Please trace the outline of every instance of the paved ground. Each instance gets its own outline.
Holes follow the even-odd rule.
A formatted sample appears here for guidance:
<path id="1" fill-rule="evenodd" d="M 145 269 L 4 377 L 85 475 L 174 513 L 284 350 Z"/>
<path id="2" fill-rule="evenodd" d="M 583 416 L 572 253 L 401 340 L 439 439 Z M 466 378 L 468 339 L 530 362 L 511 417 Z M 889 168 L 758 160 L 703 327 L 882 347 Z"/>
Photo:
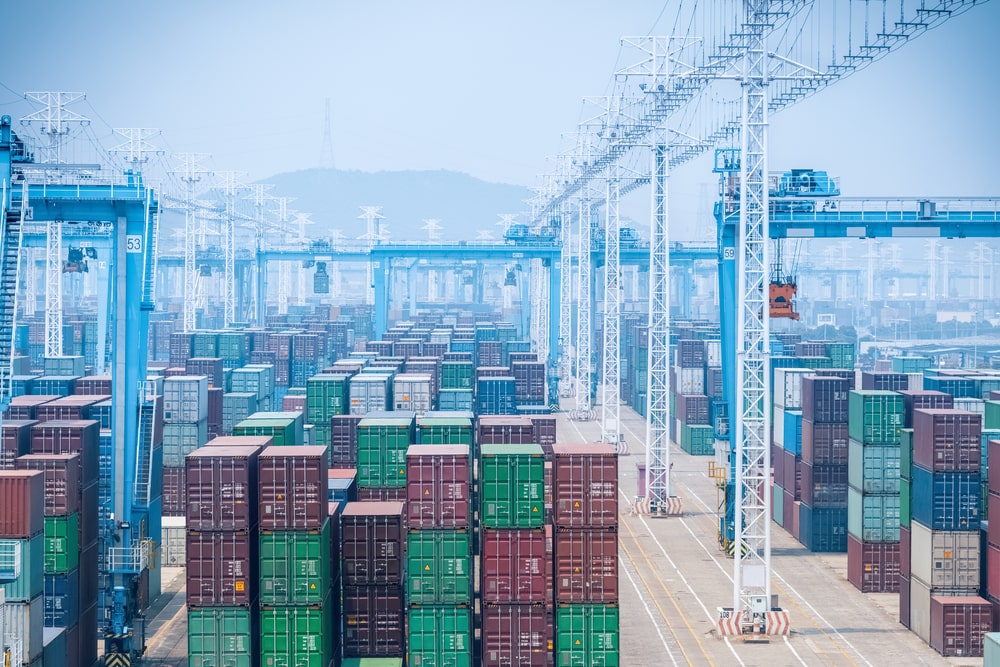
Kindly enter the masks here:
<path id="1" fill-rule="evenodd" d="M 777 639 L 764 646 L 720 639 L 715 632 L 717 608 L 732 604 L 732 563 L 716 545 L 718 492 L 707 474 L 707 457 L 691 457 L 672 445 L 674 491 L 684 503 L 684 517 L 656 519 L 622 513 L 620 529 L 620 559 L 623 667 L 665 667 L 669 665 L 763 665 L 769 667 L 830 665 L 879 666 L 942 665 L 982 665 L 982 659 L 944 659 L 898 623 L 896 594 L 862 594 L 846 581 L 846 554 L 812 555 L 783 530 L 772 524 L 773 591 L 779 595 L 779 604 L 790 612 L 793 632 L 787 639 Z M 186 623 L 183 569 L 164 568 L 163 593 L 151 612 L 145 664 L 160 667 L 186 666 Z M 636 492 L 636 462 L 643 461 L 644 423 L 633 411 L 623 408 L 623 428 L 633 453 L 619 460 L 623 507 Z M 563 442 L 597 442 L 600 431 L 598 422 L 573 422 L 561 413 L 558 433 Z"/>

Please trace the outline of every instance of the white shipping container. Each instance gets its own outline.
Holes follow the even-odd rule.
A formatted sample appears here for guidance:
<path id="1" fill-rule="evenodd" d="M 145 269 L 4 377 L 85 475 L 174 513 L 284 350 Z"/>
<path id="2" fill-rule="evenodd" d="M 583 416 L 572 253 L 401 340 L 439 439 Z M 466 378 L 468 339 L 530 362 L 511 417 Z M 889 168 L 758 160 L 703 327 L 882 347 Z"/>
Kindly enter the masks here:
<path id="1" fill-rule="evenodd" d="M 688 395 L 705 395 L 705 372 L 704 368 L 690 368 L 676 367 L 675 372 L 677 380 L 677 388 L 679 394 Z"/>
<path id="2" fill-rule="evenodd" d="M 713 367 L 717 367 L 722 366 L 722 355 L 721 340 L 708 340 L 705 342 L 706 358 L 706 366 Z"/>
<path id="3" fill-rule="evenodd" d="M 161 396 L 163 395 L 165 377 L 149 375 L 146 380 L 147 384 L 147 394 L 150 393 L 149 389 L 152 389 L 151 394 Z"/>
<path id="4" fill-rule="evenodd" d="M 350 414 L 363 415 L 375 411 L 386 411 L 390 409 L 389 399 L 391 375 L 360 374 L 352 377 L 349 385 L 350 403 Z"/>
<path id="5" fill-rule="evenodd" d="M 985 400 L 974 398 L 954 398 L 954 409 L 963 410 L 983 415 L 985 414 Z"/>
<path id="6" fill-rule="evenodd" d="M 14 637 L 20 640 L 20 655 L 13 654 L 11 664 L 16 665 L 28 665 L 34 660 L 41 657 L 43 649 L 43 596 L 40 595 L 28 602 L 7 602 L 3 608 L 3 625 L 5 634 L 10 637 Z"/>
<path id="7" fill-rule="evenodd" d="M 207 419 L 194 423 L 170 423 L 164 424 L 163 444 L 163 465 L 169 467 L 181 467 L 185 465 L 184 457 L 191 452 L 208 442 Z"/>
<path id="8" fill-rule="evenodd" d="M 1000 632 L 992 632 L 984 635 L 984 658 L 983 667 L 1000 667 Z"/>
<path id="9" fill-rule="evenodd" d="M 927 527 L 915 521 L 911 521 L 911 578 L 922 582 L 933 588 L 979 590 L 980 582 L 980 550 L 979 531 L 932 531 Z"/>
<path id="10" fill-rule="evenodd" d="M 781 407 L 775 406 L 773 410 L 772 425 L 772 441 L 774 444 L 784 448 L 784 415 L 785 411 Z"/>
<path id="11" fill-rule="evenodd" d="M 162 531 L 161 554 L 163 565 L 168 566 L 183 567 L 186 563 L 186 518 L 164 516 L 162 520 Z"/>
<path id="12" fill-rule="evenodd" d="M 175 376 L 166 379 L 164 383 L 164 421 L 194 423 L 207 419 L 207 398 L 208 380 L 206 376 Z"/>
<path id="13" fill-rule="evenodd" d="M 908 380 L 908 390 L 923 390 L 923 385 L 924 377 L 923 373 L 906 373 Z M 859 383 L 855 386 L 860 386 L 860 381 Z"/>
<path id="14" fill-rule="evenodd" d="M 930 603 L 931 593 L 928 586 L 916 578 L 911 578 L 910 585 L 910 630 L 926 643 L 930 644 Z"/>
<path id="15" fill-rule="evenodd" d="M 798 368 L 776 368 L 774 372 L 773 402 L 776 407 L 787 409 L 799 409 L 802 405 L 801 389 L 803 376 L 814 373 L 812 369 Z"/>
<path id="16" fill-rule="evenodd" d="M 393 397 L 395 410 L 404 410 L 411 411 L 421 414 L 433 409 L 432 400 L 432 379 L 430 375 L 422 374 L 400 374 L 395 377 L 393 384 Z"/>

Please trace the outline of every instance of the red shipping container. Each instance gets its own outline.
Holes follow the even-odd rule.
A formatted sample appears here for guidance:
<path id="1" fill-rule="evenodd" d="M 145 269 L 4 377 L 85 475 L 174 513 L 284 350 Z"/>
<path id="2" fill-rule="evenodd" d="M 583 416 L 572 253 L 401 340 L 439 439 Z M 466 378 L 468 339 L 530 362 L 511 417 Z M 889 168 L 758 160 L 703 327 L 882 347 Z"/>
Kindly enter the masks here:
<path id="1" fill-rule="evenodd" d="M 263 449 L 271 446 L 273 438 L 269 436 L 220 436 L 210 441 L 206 446 L 217 447 L 223 446 L 256 447 Z"/>
<path id="2" fill-rule="evenodd" d="M 30 452 L 30 428 L 38 422 L 34 420 L 9 420 L 4 418 L 0 427 L 0 469 L 15 469 L 15 459 Z"/>
<path id="3" fill-rule="evenodd" d="M 483 415 L 477 419 L 478 444 L 536 444 L 534 438 L 534 429 L 531 419 L 526 416 Z"/>
<path id="4" fill-rule="evenodd" d="M 50 455 L 44 454 L 29 455 L 18 458 L 16 465 L 19 470 L 38 470 L 44 472 L 44 516 L 66 516 L 80 510 L 80 481 L 79 454 Z"/>
<path id="5" fill-rule="evenodd" d="M 257 548 L 258 538 L 255 532 L 243 531 L 224 531 L 202 532 L 188 530 L 186 537 L 186 590 L 188 606 L 250 606 L 257 598 Z"/>
<path id="6" fill-rule="evenodd" d="M 258 507 L 254 499 L 258 485 L 257 471 L 258 456 L 262 450 L 258 447 L 213 446 L 199 448 L 186 457 L 187 508 L 186 525 L 189 530 L 200 531 L 227 530 L 249 530 L 257 525 Z"/>
<path id="7" fill-rule="evenodd" d="M 163 516 L 186 516 L 187 510 L 186 467 L 163 467 L 162 501 Z"/>
<path id="8" fill-rule="evenodd" d="M 910 628 L 910 588 L 911 584 L 909 579 L 901 576 L 899 583 L 899 621 L 905 628 Z"/>
<path id="9" fill-rule="evenodd" d="M 991 487 L 987 499 L 987 516 L 1000 517 L 1000 494 L 993 492 Z M 987 539 L 989 544 L 1000 546 L 1000 520 L 987 522 Z M 991 515 L 991 511 L 996 513 Z"/>
<path id="10" fill-rule="evenodd" d="M 913 411 L 917 409 L 952 409 L 954 405 L 954 399 L 952 395 L 944 392 L 933 390 L 901 390 L 896 392 L 903 396 L 904 404 L 904 428 L 913 428 Z"/>
<path id="11" fill-rule="evenodd" d="M 914 411 L 913 420 L 913 463 L 933 472 L 952 471 L 979 472 L 980 468 L 982 415 L 960 410 L 932 409 L 919 409 Z"/>
<path id="12" fill-rule="evenodd" d="M 407 526 L 413 529 L 447 529 L 470 528 L 471 502 L 471 472 L 468 445 L 413 445 L 408 448 L 406 456 Z"/>
<path id="13" fill-rule="evenodd" d="M 847 502 L 848 476 L 848 470 L 846 465 L 810 465 L 802 462 L 799 466 L 801 473 L 801 491 L 800 500 L 811 507 L 819 508 L 832 507 L 845 507 Z"/>
<path id="14" fill-rule="evenodd" d="M 793 513 L 795 501 L 793 491 L 783 488 L 783 505 L 782 526 L 786 532 L 797 537 L 792 531 L 793 521 Z"/>
<path id="15" fill-rule="evenodd" d="M 343 593 L 343 622 L 344 626 L 343 647 L 345 657 L 402 657 L 404 652 L 404 606 L 402 589 L 400 585 L 384 586 L 353 586 L 345 585 Z"/>
<path id="16" fill-rule="evenodd" d="M 690 395 L 676 394 L 675 399 L 676 415 L 683 423 L 693 425 L 707 425 L 710 423 L 709 418 L 709 400 L 707 395 Z"/>
<path id="17" fill-rule="evenodd" d="M 224 388 L 220 387 L 209 387 L 207 390 L 207 421 L 209 430 L 214 431 L 221 432 L 223 421 Z"/>
<path id="18" fill-rule="evenodd" d="M 795 500 L 800 499 L 801 495 L 802 460 L 791 451 L 782 449 L 784 461 L 782 465 L 784 478 L 781 484 L 782 488 L 792 492 Z"/>
<path id="19" fill-rule="evenodd" d="M 987 474 L 988 480 L 988 489 L 994 493 L 1000 493 L 1000 465 L 988 466 L 988 470 Z M 990 440 L 988 443 L 988 461 L 1000 461 L 1000 440 Z"/>
<path id="20" fill-rule="evenodd" d="M 617 533 L 614 529 L 570 530 L 556 529 L 554 539 L 555 597 L 556 603 L 613 603 L 619 600 L 618 573 L 618 548 Z"/>
<path id="21" fill-rule="evenodd" d="M 618 475 L 617 454 L 612 446 L 604 444 L 587 444 L 581 445 L 555 444 L 553 448 L 553 517 L 555 525 L 561 527 L 593 528 L 618 526 Z"/>
<path id="22" fill-rule="evenodd" d="M 72 395 L 56 399 L 37 406 L 35 410 L 36 419 L 40 421 L 63 420 L 78 420 L 89 419 L 90 405 L 109 399 L 111 395 L 87 396 Z"/>
<path id="23" fill-rule="evenodd" d="M 330 465 L 336 467 L 354 468 L 357 464 L 357 427 L 364 415 L 338 415 L 331 418 Z"/>
<path id="24" fill-rule="evenodd" d="M 36 416 L 37 407 L 53 400 L 60 398 L 58 395 L 24 395 L 11 398 L 9 405 L 3 416 L 4 421 L 11 420 L 34 420 Z"/>
<path id="25" fill-rule="evenodd" d="M 848 580 L 862 592 L 882 592 L 891 593 L 898 592 L 900 565 L 900 543 L 863 543 L 852 535 L 848 535 L 848 562 Z"/>
<path id="26" fill-rule="evenodd" d="M 31 470 L 0 471 L 0 538 L 26 539 L 43 532 L 44 528 L 44 506 L 45 476 L 43 472 Z"/>
<path id="27" fill-rule="evenodd" d="M 551 554 L 547 554 L 546 534 L 542 529 L 484 529 L 482 535 L 481 570 L 482 575 L 481 594 L 484 602 L 501 603 L 532 603 L 545 602 L 551 574 Z"/>
<path id="28" fill-rule="evenodd" d="M 993 631 L 993 613 L 989 602 L 979 597 L 953 597 L 931 596 L 931 613 L 930 646 L 945 656 L 982 657 L 983 651 L 984 635 Z"/>
<path id="29" fill-rule="evenodd" d="M 528 418 L 532 421 L 534 442 L 542 446 L 543 452 L 547 460 L 551 459 L 552 453 L 552 445 L 554 445 L 557 439 L 557 419 L 553 416 L 537 415 L 533 415 Z"/>
<path id="30" fill-rule="evenodd" d="M 839 377 L 805 375 L 802 379 L 802 404 L 803 420 L 807 419 L 814 423 L 848 423 L 848 409 L 849 381 Z"/>
<path id="31" fill-rule="evenodd" d="M 99 445 L 100 423 L 92 420 L 81 420 L 69 421 L 55 420 L 33 425 L 31 432 L 31 453 L 40 454 L 68 454 L 77 453 L 81 455 L 81 485 L 85 487 L 99 478 Z"/>
<path id="32" fill-rule="evenodd" d="M 320 530 L 327 519 L 328 487 L 327 476 L 328 458 L 325 446 L 271 446 L 261 452 L 258 459 L 259 473 L 259 514 L 260 528 L 268 530 Z"/>
<path id="33" fill-rule="evenodd" d="M 901 525 L 900 532 L 900 539 L 899 543 L 900 549 L 899 563 L 900 567 L 900 577 L 908 579 L 911 577 L 911 538 L 909 529 Z"/>
<path id="34" fill-rule="evenodd" d="M 185 371 L 187 375 L 202 375 L 207 376 L 209 385 L 218 388 L 223 388 L 223 359 L 215 357 L 211 358 L 207 357 L 200 357 L 198 358 L 190 358 L 185 361 Z"/>
<path id="35" fill-rule="evenodd" d="M 98 482 L 93 482 L 81 491 L 81 496 L 79 514 L 79 539 L 81 547 L 94 546 L 98 536 L 98 513 L 99 489 Z"/>
<path id="36" fill-rule="evenodd" d="M 552 638 L 549 631 L 547 614 L 544 607 L 521 604 L 486 604 L 483 609 L 482 632 L 482 667 L 547 667 L 552 648 L 550 644 Z"/>
<path id="37" fill-rule="evenodd" d="M 360 502 L 398 502 L 404 505 L 404 512 L 405 509 L 407 489 L 405 487 L 389 488 L 358 487 L 357 492 L 357 500 Z"/>
<path id="38" fill-rule="evenodd" d="M 800 533 L 801 501 L 794 501 L 792 504 L 793 509 L 792 514 L 792 529 L 789 533 L 798 540 Z"/>
<path id="39" fill-rule="evenodd" d="M 287 395 L 282 398 L 282 411 L 296 411 L 305 413 L 306 409 L 306 395 Z"/>
<path id="40" fill-rule="evenodd" d="M 987 574 L 986 591 L 988 596 L 993 599 L 1000 600 L 1000 546 L 989 544 L 985 555 Z"/>
<path id="41" fill-rule="evenodd" d="M 341 516 L 341 549 L 343 556 L 343 576 L 345 585 L 362 586 L 382 584 L 402 584 L 403 558 L 405 539 L 403 502 L 358 502 L 347 504 Z"/>
<path id="42" fill-rule="evenodd" d="M 110 396 L 112 392 L 111 387 L 112 376 L 87 376 L 78 378 L 74 386 L 74 393 L 77 395 L 99 395 Z"/>
<path id="43" fill-rule="evenodd" d="M 845 466 L 848 462 L 848 427 L 847 423 L 825 424 L 817 424 L 803 418 L 802 425 L 802 460 L 815 465 L 840 464 Z"/>
<path id="44" fill-rule="evenodd" d="M 782 456 L 783 448 L 777 445 L 772 444 L 770 458 L 772 467 L 774 484 L 775 483 L 780 486 L 783 484 L 784 478 L 784 457 Z"/>

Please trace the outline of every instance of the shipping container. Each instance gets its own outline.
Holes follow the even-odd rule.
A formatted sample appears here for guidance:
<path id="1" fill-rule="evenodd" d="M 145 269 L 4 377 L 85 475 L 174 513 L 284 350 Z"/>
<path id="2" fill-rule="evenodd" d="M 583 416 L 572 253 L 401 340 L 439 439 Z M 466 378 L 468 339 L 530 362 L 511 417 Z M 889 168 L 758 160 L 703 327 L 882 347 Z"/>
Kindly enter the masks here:
<path id="1" fill-rule="evenodd" d="M 573 667 L 584 664 L 588 667 L 620 667 L 619 622 L 619 608 L 615 605 L 559 604 L 556 611 L 555 663 L 559 667 Z"/>
<path id="2" fill-rule="evenodd" d="M 481 566 L 482 578 L 480 590 L 484 602 L 497 603 L 539 603 L 546 601 L 552 575 L 551 555 L 547 551 L 545 532 L 541 529 L 487 529 L 482 530 Z"/>
<path id="3" fill-rule="evenodd" d="M 980 456 L 982 416 L 964 411 L 937 409 L 920 409 L 913 412 L 913 463 L 933 472 L 979 472 Z"/>
<path id="4" fill-rule="evenodd" d="M 262 607 L 260 611 L 260 642 L 261 666 L 329 667 L 338 647 L 334 643 L 333 602 L 329 593 L 319 606 L 288 606 Z"/>
<path id="5" fill-rule="evenodd" d="M 553 508 L 554 524 L 560 527 L 584 527 L 593 528 L 618 526 L 618 460 L 614 447 L 604 444 L 587 444 L 583 445 L 555 444 L 553 448 Z"/>
<path id="6" fill-rule="evenodd" d="M 812 552 L 847 552 L 847 508 L 813 508 L 803 503 L 799 506 L 799 534 L 798 538 L 802 544 Z"/>
<path id="7" fill-rule="evenodd" d="M 983 657 L 984 636 L 994 630 L 993 617 L 993 610 L 989 601 L 974 596 L 958 597 L 947 597 L 932 595 L 930 601 L 930 646 L 944 656 Z"/>
<path id="8" fill-rule="evenodd" d="M 328 502 L 337 504 L 341 511 L 348 502 L 353 502 L 357 501 L 357 490 L 356 469 L 332 468 L 328 470 Z"/>
<path id="9" fill-rule="evenodd" d="M 187 489 L 186 522 L 189 529 L 197 531 L 228 530 L 248 530 L 254 528 L 258 521 L 258 506 L 255 500 L 258 489 L 258 457 L 262 448 L 255 446 L 212 446 L 198 449 L 187 456 L 185 473 Z"/>
<path id="10" fill-rule="evenodd" d="M 44 618 L 43 622 L 45 627 L 69 627 L 78 623 L 80 610 L 79 606 L 80 578 L 79 570 L 73 570 L 67 573 L 45 575 L 43 584 L 44 596 Z M 12 600 L 8 595 L 7 599 Z"/>
<path id="11" fill-rule="evenodd" d="M 904 404 L 903 397 L 893 391 L 878 391 L 865 389 L 849 392 L 849 434 L 852 439 L 867 445 L 895 444 L 899 442 L 899 431 L 904 425 Z"/>
<path id="12" fill-rule="evenodd" d="M 472 667 L 473 645 L 473 635 L 472 612 L 468 606 L 436 605 L 409 608 L 407 614 L 407 647 L 408 663 L 416 667 Z"/>
<path id="13" fill-rule="evenodd" d="M 899 507 L 900 499 L 899 495 L 867 495 L 851 487 L 848 492 L 847 502 L 848 516 L 848 533 L 867 543 L 885 543 L 898 542 L 901 524 Z"/>
<path id="14" fill-rule="evenodd" d="M 980 581 L 980 544 L 978 531 L 933 531 L 921 523 L 914 521 L 910 528 L 910 568 L 911 578 L 919 580 L 933 589 L 961 589 L 978 592 Z"/>
<path id="15" fill-rule="evenodd" d="M 164 516 L 162 520 L 160 553 L 163 566 L 181 567 L 186 564 L 186 521 L 184 516 Z"/>
<path id="16" fill-rule="evenodd" d="M 485 604 L 482 613 L 482 667 L 508 667 L 514 665 L 521 667 L 546 667 L 551 664 L 550 660 L 553 652 L 551 626 L 544 607 L 522 604 Z"/>
<path id="17" fill-rule="evenodd" d="M 468 445 L 416 445 L 408 447 L 406 455 L 407 496 L 407 525 L 412 529 L 448 529 L 471 528 L 471 489 L 472 475 Z"/>
<path id="18" fill-rule="evenodd" d="M 344 635 L 343 649 L 345 658 L 354 657 L 403 657 L 405 649 L 403 589 L 398 585 L 376 585 L 354 586 L 347 584 L 346 579 L 343 591 L 343 613 Z"/>
<path id="19" fill-rule="evenodd" d="M 365 415 L 370 412 L 386 411 L 392 408 L 392 373 L 377 374 L 364 372 L 352 377 L 349 384 L 350 414 Z"/>
<path id="20" fill-rule="evenodd" d="M 346 505 L 341 518 L 341 550 L 343 557 L 343 574 L 345 586 L 364 586 L 382 584 L 402 584 L 404 544 L 404 503 L 394 502 L 357 502 Z"/>
<path id="21" fill-rule="evenodd" d="M 259 545 L 260 604 L 273 606 L 290 605 L 318 605 L 323 603 L 330 589 L 332 549 L 331 524 L 329 518 L 321 530 L 272 531 L 260 530 Z"/>
<path id="22" fill-rule="evenodd" d="M 898 494 L 900 477 L 900 445 L 865 445 L 851 438 L 849 447 L 848 483 L 854 488 L 867 494 Z"/>
<path id="23" fill-rule="evenodd" d="M 80 549 L 79 534 L 79 516 L 77 512 L 66 516 L 48 516 L 44 518 L 45 547 L 44 552 L 44 566 L 46 574 L 65 573 L 76 568 L 79 564 Z"/>
<path id="24" fill-rule="evenodd" d="M 471 420 L 459 418 L 437 417 L 429 417 L 425 415 L 417 418 L 417 436 L 418 444 L 425 445 L 473 445 L 473 428 Z"/>
<path id="25" fill-rule="evenodd" d="M 863 542 L 853 535 L 848 536 L 847 560 L 848 580 L 863 593 L 882 592 L 890 593 L 899 591 L 900 555 L 899 543 L 883 543 L 875 544 Z"/>
<path id="26" fill-rule="evenodd" d="M 257 602 L 257 536 L 251 532 L 199 532 L 188 530 L 186 538 L 186 551 L 187 603 L 189 607 L 236 606 L 249 607 Z"/>
<path id="27" fill-rule="evenodd" d="M 0 507 L 4 508 L 0 515 L 0 538 L 29 538 L 44 532 L 45 481 L 44 472 L 32 470 L 24 470 L 8 471 L 0 471 Z"/>
<path id="28" fill-rule="evenodd" d="M 251 667 L 258 665 L 260 632 L 258 627 L 259 615 L 256 610 L 239 607 L 206 607 L 202 608 L 188 608 L 187 619 L 188 654 L 189 664 L 202 666 Z"/>
<path id="29" fill-rule="evenodd" d="M 803 417 L 802 424 L 802 461 L 816 465 L 827 465 L 831 464 L 846 465 L 849 459 L 848 432 L 848 423 L 817 424 Z"/>
<path id="30" fill-rule="evenodd" d="M 24 470 L 41 470 L 44 475 L 44 516 L 65 516 L 79 511 L 81 498 L 80 477 L 80 456 L 76 454 L 25 454 L 17 459 L 16 468 Z"/>
<path id="31" fill-rule="evenodd" d="M 556 528 L 554 536 L 555 600 L 559 603 L 613 603 L 619 600 L 617 530 L 608 528 L 600 529 L 571 529 Z"/>
<path id="32" fill-rule="evenodd" d="M 194 376 L 182 375 L 167 378 L 164 383 L 164 418 L 167 422 L 188 423 L 194 423 L 206 420 L 208 415 L 207 406 L 207 397 L 208 379 L 203 375 Z"/>
<path id="33" fill-rule="evenodd" d="M 911 492 L 911 521 L 919 522 L 933 530 L 962 530 L 977 531 L 979 526 L 979 474 L 969 472 L 946 472 L 932 473 L 915 464 L 911 470 L 912 477 Z"/>
<path id="34" fill-rule="evenodd" d="M 472 604 L 472 538 L 469 530 L 410 530 L 407 535 L 407 605 L 439 605 Z"/>
<path id="35" fill-rule="evenodd" d="M 801 409 L 802 399 L 802 376 L 813 374 L 813 370 L 804 368 L 774 368 L 773 394 L 775 407 L 786 409 Z"/>
<path id="36" fill-rule="evenodd" d="M 319 446 L 277 447 L 270 446 L 260 453 L 258 459 L 259 507 L 259 521 L 261 530 L 320 530 L 326 522 L 328 505 L 327 497 L 328 471 L 326 447 Z"/>
<path id="37" fill-rule="evenodd" d="M 834 508 L 843 507 L 847 504 L 848 482 L 848 469 L 842 465 L 812 465 L 804 463 L 800 466 L 801 472 L 801 500 L 806 504 L 814 508 Z"/>
<path id="38" fill-rule="evenodd" d="M 3 625 L 6 635 L 19 638 L 21 642 L 21 655 L 11 655 L 11 665 L 26 665 L 39 664 L 33 661 L 42 657 L 43 641 L 43 622 L 44 618 L 43 607 L 43 596 L 40 595 L 28 602 L 7 602 L 2 609 L 3 617 Z"/>
<path id="39" fill-rule="evenodd" d="M 45 538 L 43 534 L 38 534 L 30 538 L 20 538 L 14 539 L 6 538 L 0 539 L 0 552 L 3 556 L 4 565 L 8 566 L 12 561 L 13 554 L 19 554 L 21 570 L 17 578 L 0 586 L 7 602 L 28 602 L 43 593 L 44 587 L 44 572 Z M 9 580 L 12 573 L 8 571 L 4 573 L 3 578 Z"/>
<path id="40" fill-rule="evenodd" d="M 803 419 L 807 419 L 815 424 L 826 423 L 846 423 L 848 419 L 848 403 L 849 381 L 842 378 L 815 375 L 802 377 L 802 405 Z"/>
<path id="41" fill-rule="evenodd" d="M 428 375 L 404 373 L 396 375 L 393 380 L 393 409 L 397 411 L 411 411 L 422 414 L 435 408 L 435 400 L 432 376 Z"/>
<path id="42" fill-rule="evenodd" d="M 544 524 L 543 497 L 544 469 L 544 458 L 540 445 L 481 445 L 481 451 L 479 492 L 481 497 L 480 521 L 483 527 L 496 528 L 528 528 L 539 527 Z"/>

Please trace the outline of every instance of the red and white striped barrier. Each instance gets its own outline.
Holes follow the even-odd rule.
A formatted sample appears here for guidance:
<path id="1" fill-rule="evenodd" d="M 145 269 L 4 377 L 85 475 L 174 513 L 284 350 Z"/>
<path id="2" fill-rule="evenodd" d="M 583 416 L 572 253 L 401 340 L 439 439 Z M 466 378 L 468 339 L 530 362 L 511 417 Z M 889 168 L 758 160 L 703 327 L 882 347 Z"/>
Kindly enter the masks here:
<path id="1" fill-rule="evenodd" d="M 779 636 L 788 635 L 790 631 L 790 624 L 788 612 L 784 610 L 774 610 L 765 612 L 765 634 L 770 635 Z"/>
<path id="2" fill-rule="evenodd" d="M 719 616 L 717 624 L 717 629 L 721 637 L 741 636 L 741 622 L 743 612 L 727 608 L 718 608 Z"/>
<path id="3" fill-rule="evenodd" d="M 667 498 L 655 514 L 652 512 L 649 499 L 644 497 L 636 497 L 633 504 L 632 510 L 632 514 L 663 516 L 681 516 L 683 512 L 680 497 L 671 497 Z"/>

